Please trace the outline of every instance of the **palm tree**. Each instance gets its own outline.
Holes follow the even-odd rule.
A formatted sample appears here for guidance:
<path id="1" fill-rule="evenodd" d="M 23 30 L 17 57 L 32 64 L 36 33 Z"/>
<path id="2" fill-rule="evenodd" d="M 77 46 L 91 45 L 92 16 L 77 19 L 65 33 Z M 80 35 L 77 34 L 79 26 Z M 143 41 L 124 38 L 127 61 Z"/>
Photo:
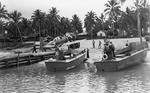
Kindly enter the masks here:
<path id="1" fill-rule="evenodd" d="M 87 34 L 91 34 L 91 40 L 93 35 L 93 30 L 95 26 L 96 15 L 95 12 L 91 11 L 89 12 L 84 16 L 86 16 L 84 20 L 84 27 L 85 27 L 87 32 L 89 33 Z"/>
<path id="2" fill-rule="evenodd" d="M 20 25 L 20 29 L 21 29 L 23 37 L 24 36 L 33 35 L 32 26 L 31 28 L 32 24 L 31 21 L 26 18 L 22 18 L 22 19 L 19 25 Z"/>
<path id="3" fill-rule="evenodd" d="M 139 37 L 142 37 L 142 34 L 141 31 L 142 33 L 141 29 L 141 25 L 140 16 L 143 15 L 139 12 L 142 12 L 140 10 L 146 7 L 147 1 L 148 0 L 142 0 L 138 1 L 140 0 L 135 0 L 134 5 L 135 3 L 135 8 L 137 12 L 137 22 L 138 20 L 137 27 L 138 27 Z M 142 43 L 142 38 L 140 38 L 140 42 Z"/>
<path id="4" fill-rule="evenodd" d="M 57 36 L 58 33 L 60 33 L 59 30 L 60 26 L 59 28 L 60 22 L 60 16 L 58 14 L 59 11 L 54 7 L 53 6 L 50 10 L 48 16 L 47 14 L 48 24 L 49 22 L 48 26 L 49 24 L 49 28 L 51 32 L 51 33 L 54 37 Z"/>
<path id="5" fill-rule="evenodd" d="M 96 17 L 94 30 L 95 31 L 93 31 L 95 35 L 98 31 L 103 30 L 102 24 L 103 26 L 102 22 L 103 23 L 101 19 L 101 17 Z"/>
<path id="6" fill-rule="evenodd" d="M 61 17 L 60 22 L 61 29 L 61 33 L 59 34 L 65 34 L 67 32 L 71 32 L 71 27 L 72 29 L 71 23 L 69 19 L 64 17 Z"/>
<path id="7" fill-rule="evenodd" d="M 119 0 L 122 5 L 126 0 Z"/>
<path id="8" fill-rule="evenodd" d="M 71 23 L 75 31 L 77 31 L 77 33 L 79 33 L 83 32 L 82 25 L 82 24 L 79 18 L 75 13 L 72 17 L 72 19 Z"/>
<path id="9" fill-rule="evenodd" d="M 138 26 L 136 26 L 137 20 L 136 19 L 136 15 L 135 11 L 134 11 L 127 7 L 125 12 L 122 11 L 121 16 L 118 22 L 117 23 L 119 26 L 120 31 L 126 31 L 126 32 L 128 36 L 132 34 L 133 36 L 133 34 L 136 35 L 137 33 L 137 32 L 133 30 Z"/>
<path id="10" fill-rule="evenodd" d="M 9 14 L 8 15 L 11 20 L 10 22 L 11 22 L 15 25 L 17 30 L 18 30 L 20 36 L 21 42 L 22 44 L 23 42 L 22 35 L 18 25 L 19 22 L 21 21 L 22 17 L 21 18 L 22 14 L 21 13 L 15 10 L 16 11 L 14 11 Z M 16 32 L 17 34 L 17 31 Z"/>
<path id="11" fill-rule="evenodd" d="M 0 1 L 0 20 L 1 18 L 8 19 L 7 12 L 7 10 L 5 10 L 5 5 L 2 5 Z"/>
<path id="12" fill-rule="evenodd" d="M 5 10 L 5 5 L 2 5 L 0 1 L 0 29 L 4 35 L 5 37 L 5 32 L 3 30 L 5 22 L 1 19 L 5 18 L 3 19 L 8 19 L 7 12 L 7 10 Z M 4 41 L 5 43 L 5 38 Z"/>
<path id="13" fill-rule="evenodd" d="M 114 34 L 114 21 L 115 23 L 118 19 L 118 15 L 119 16 L 121 12 L 119 3 L 115 0 L 109 0 L 111 1 L 107 1 L 109 2 L 105 4 L 106 8 L 104 11 L 106 15 L 108 15 L 110 22 L 111 20 L 112 26 L 112 30 Z"/>
<path id="14" fill-rule="evenodd" d="M 105 18 L 103 12 L 100 17 L 100 19 L 102 23 L 102 30 L 104 30 L 104 26 L 103 26 Z"/>
<path id="15" fill-rule="evenodd" d="M 34 28 L 38 30 L 39 36 L 41 39 L 41 29 L 43 29 L 45 24 L 44 25 L 45 19 L 45 13 L 44 12 L 40 12 L 42 11 L 38 9 L 34 11 L 32 17 L 31 15 L 31 20 L 32 18 Z"/>
<path id="16" fill-rule="evenodd" d="M 150 5 L 149 5 L 147 0 L 142 0 L 140 6 L 139 13 L 140 11 L 140 15 L 141 27 L 141 31 L 143 29 L 142 33 L 143 32 L 145 34 L 149 33 L 148 32 L 149 16 L 150 15 L 149 8 L 150 10 Z"/>
<path id="17" fill-rule="evenodd" d="M 137 24 L 139 35 L 141 37 L 142 36 L 141 33 L 140 18 L 140 14 L 141 16 L 140 11 L 142 7 L 146 7 L 149 8 L 149 6 L 147 0 L 142 0 L 138 1 L 140 0 L 135 0 L 134 3 L 135 4 L 135 8 L 137 11 Z M 121 2 L 125 2 L 127 0 L 120 0 Z M 142 42 L 142 38 L 140 38 L 140 41 L 141 42 Z M 147 12 L 150 14 L 149 9 Z M 143 14 L 143 13 L 142 12 L 142 14 Z M 149 17 L 148 18 L 149 20 Z"/>

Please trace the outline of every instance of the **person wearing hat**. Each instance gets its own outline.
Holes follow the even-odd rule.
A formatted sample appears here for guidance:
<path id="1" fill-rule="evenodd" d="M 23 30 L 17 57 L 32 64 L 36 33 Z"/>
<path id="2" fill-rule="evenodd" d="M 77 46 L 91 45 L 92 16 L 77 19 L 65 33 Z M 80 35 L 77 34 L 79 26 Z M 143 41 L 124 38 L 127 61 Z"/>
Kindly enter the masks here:
<path id="1" fill-rule="evenodd" d="M 104 46 L 104 54 L 106 54 L 109 58 L 109 47 L 107 43 L 105 43 Z"/>
<path id="2" fill-rule="evenodd" d="M 64 54 L 62 49 L 59 49 L 57 46 L 56 49 L 55 55 L 57 60 L 65 60 Z"/>
<path id="3" fill-rule="evenodd" d="M 114 58 L 115 56 L 115 48 L 112 42 L 111 43 L 110 41 L 109 46 L 111 52 L 111 56 L 113 57 L 110 58 Z"/>

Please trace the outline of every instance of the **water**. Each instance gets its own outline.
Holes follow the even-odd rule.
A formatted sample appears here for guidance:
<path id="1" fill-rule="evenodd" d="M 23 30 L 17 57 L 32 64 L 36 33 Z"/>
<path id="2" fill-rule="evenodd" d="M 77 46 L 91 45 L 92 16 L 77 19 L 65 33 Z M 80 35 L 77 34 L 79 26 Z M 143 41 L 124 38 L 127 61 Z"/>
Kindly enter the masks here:
<path id="1" fill-rule="evenodd" d="M 116 72 L 96 72 L 91 70 L 86 67 L 86 64 L 83 64 L 79 67 L 70 71 L 54 72 L 47 71 L 44 62 L 42 62 L 26 66 L 23 66 L 6 69 L 0 70 L 0 93 L 150 93 L 150 60 L 149 55 L 150 57 L 150 51 L 149 51 L 144 63 L 141 64 L 127 69 Z"/>
<path id="2" fill-rule="evenodd" d="M 96 72 L 96 73 L 89 71 L 84 64 L 77 68 L 66 72 L 65 71 L 61 72 L 51 72 L 46 70 L 44 62 L 39 62 L 41 63 L 34 64 L 27 66 L 21 66 L 17 68 L 16 67 L 7 69 L 4 69 L 0 71 L 0 93 L 149 93 L 150 91 L 150 58 L 147 57 L 145 62 L 144 63 L 121 71 L 115 72 Z M 148 56 L 150 56 L 150 52 L 148 52 Z"/>

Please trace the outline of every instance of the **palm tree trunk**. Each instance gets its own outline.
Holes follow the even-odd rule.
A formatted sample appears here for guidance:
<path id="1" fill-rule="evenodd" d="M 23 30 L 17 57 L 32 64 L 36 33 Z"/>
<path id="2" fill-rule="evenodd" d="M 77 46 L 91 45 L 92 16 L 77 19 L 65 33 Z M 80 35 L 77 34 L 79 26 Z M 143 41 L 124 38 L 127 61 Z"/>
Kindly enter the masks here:
<path id="1" fill-rule="evenodd" d="M 115 34 L 114 29 L 114 22 L 112 22 L 112 26 L 113 36 L 114 38 L 114 32 Z"/>
<path id="2" fill-rule="evenodd" d="M 5 47 L 6 43 L 5 40 L 6 42 L 5 38 L 6 40 L 5 33 L 3 30 L 3 24 L 1 24 L 1 28 L 3 33 L 4 33 L 4 45 L 3 43 L 2 47 Z"/>
<path id="3" fill-rule="evenodd" d="M 39 25 L 39 38 L 41 38 L 41 34 L 40 27 Z"/>
<path id="4" fill-rule="evenodd" d="M 150 7 L 149 9 L 149 14 L 148 12 L 149 16 L 148 19 L 149 17 L 149 25 L 150 23 Z M 150 24 L 149 26 L 148 33 L 150 33 Z"/>
<path id="5" fill-rule="evenodd" d="M 32 29 L 34 32 L 34 45 L 36 41 L 36 33 L 34 29 Z"/>
<path id="6" fill-rule="evenodd" d="M 140 15 L 139 8 L 137 8 L 137 15 L 138 25 L 137 23 L 138 27 L 138 30 L 140 39 L 140 43 L 142 43 L 142 38 L 140 26 Z"/>
<path id="7" fill-rule="evenodd" d="M 40 28 L 40 22 L 39 24 L 39 36 L 40 46 L 40 50 L 42 50 L 42 41 Z"/>
<path id="8" fill-rule="evenodd" d="M 22 45 L 23 41 L 20 29 L 19 28 L 17 23 L 16 26 L 18 30 L 20 36 L 21 42 Z"/>
<path id="9" fill-rule="evenodd" d="M 56 27 L 54 23 L 54 35 L 56 38 Z"/>
<path id="10" fill-rule="evenodd" d="M 40 27 L 41 29 L 40 24 L 39 22 L 39 24 L 39 38 L 41 38 L 41 34 Z"/>

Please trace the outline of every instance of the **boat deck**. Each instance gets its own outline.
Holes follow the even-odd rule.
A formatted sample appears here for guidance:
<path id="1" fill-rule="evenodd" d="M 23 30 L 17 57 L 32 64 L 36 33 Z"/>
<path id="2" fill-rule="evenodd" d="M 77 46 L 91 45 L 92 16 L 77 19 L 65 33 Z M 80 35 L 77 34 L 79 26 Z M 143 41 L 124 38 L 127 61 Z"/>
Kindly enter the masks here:
<path id="1" fill-rule="evenodd" d="M 94 63 L 96 61 L 100 61 L 102 57 L 103 52 L 102 49 L 95 48 L 91 48 L 90 50 L 89 48 L 89 56 L 88 60 L 85 61 L 89 63 Z"/>
<path id="2" fill-rule="evenodd" d="M 89 50 L 89 54 L 90 58 L 85 62 L 91 63 L 98 62 L 104 62 L 106 61 L 102 61 L 102 57 L 103 53 L 102 49 L 98 49 L 94 48 Z M 119 54 L 121 55 L 116 55 L 118 56 L 120 56 L 114 59 L 111 59 L 111 62 L 117 62 L 125 59 L 131 56 L 126 56 Z M 137 52 L 136 52 L 131 55 L 134 55 L 138 53 L 144 51 L 142 50 Z M 122 56 L 123 56 L 123 57 L 122 58 Z"/>

